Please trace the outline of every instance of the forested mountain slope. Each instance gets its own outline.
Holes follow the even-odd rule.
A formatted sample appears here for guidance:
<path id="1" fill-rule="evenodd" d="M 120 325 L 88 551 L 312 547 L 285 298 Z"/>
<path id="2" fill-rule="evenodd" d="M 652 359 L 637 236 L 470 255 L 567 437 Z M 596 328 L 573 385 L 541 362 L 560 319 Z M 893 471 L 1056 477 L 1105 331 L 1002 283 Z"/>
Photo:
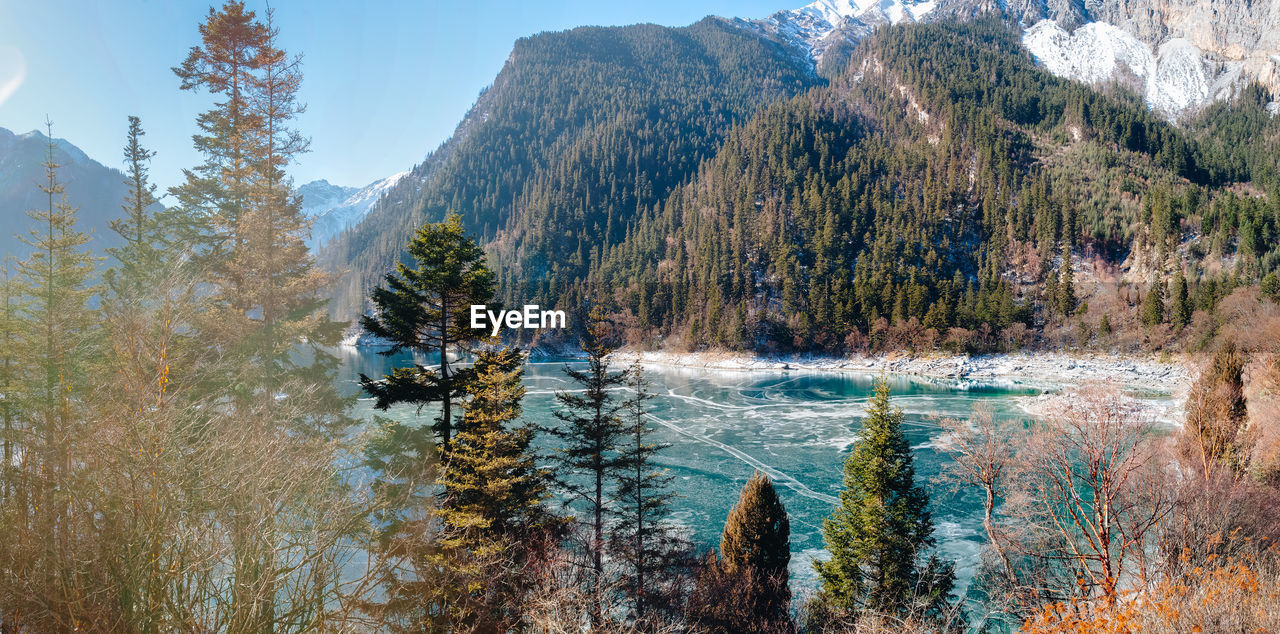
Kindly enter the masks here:
<path id="1" fill-rule="evenodd" d="M 1163 122 L 1131 94 L 1107 95 L 1037 69 L 1012 30 L 997 21 L 967 24 L 940 23 L 883 29 L 856 49 L 851 65 L 831 84 L 773 107 L 731 134 L 721 151 L 659 209 L 646 212 L 628 240 L 608 252 L 595 287 L 613 290 L 623 312 L 631 314 L 641 339 L 692 348 L 705 346 L 838 352 L 866 347 L 988 349 L 1029 344 L 1037 332 L 1067 325 L 1083 344 L 1119 324 L 1135 321 L 1136 301 L 1150 287 L 1180 277 L 1186 303 L 1207 311 L 1235 286 L 1251 284 L 1277 267 L 1276 235 L 1280 205 L 1253 195 L 1274 184 L 1274 158 L 1264 146 L 1275 141 L 1277 125 L 1262 109 L 1267 100 L 1256 87 L 1236 105 L 1218 107 L 1186 131 Z M 1157 324 L 1171 320 L 1174 310 L 1164 306 Z M 1099 304 L 1090 312 L 1085 294 L 1098 294 Z"/>
<path id="2" fill-rule="evenodd" d="M 558 294 L 586 275 L 594 253 L 624 239 L 638 210 L 654 206 L 695 171 L 702 160 L 714 154 L 731 125 L 745 121 L 764 106 L 796 94 L 819 81 L 805 60 L 778 44 L 713 18 L 682 28 L 641 25 L 617 28 L 586 27 L 558 33 L 544 33 L 520 40 L 492 86 L 483 93 L 451 139 L 388 192 L 364 222 L 333 241 L 320 257 L 330 270 L 346 272 L 335 292 L 334 313 L 347 319 L 361 310 L 368 291 L 395 262 L 413 230 L 423 222 L 437 221 L 453 211 L 490 245 L 491 262 L 499 271 L 506 301 Z"/>
<path id="3" fill-rule="evenodd" d="M 709 19 L 681 30 L 661 27 L 587 28 L 523 39 L 491 89 L 485 92 L 449 142 L 390 190 L 366 220 L 321 254 L 330 269 L 346 272 L 336 293 L 335 313 L 347 318 L 362 310 L 369 289 L 393 265 L 414 228 L 455 212 L 485 244 L 506 304 L 539 303 L 576 311 L 602 297 L 630 327 L 634 344 L 839 353 L 857 349 L 936 348 L 977 351 L 1032 345 L 1094 345 L 1107 348 L 1205 344 L 1221 324 L 1213 309 L 1237 288 L 1257 286 L 1274 295 L 1280 206 L 1275 195 L 1280 123 L 1266 110 L 1273 97 L 1257 84 L 1178 126 L 1150 111 L 1140 96 L 1115 86 L 1103 91 L 1046 73 L 1020 44 L 1021 31 L 1001 21 L 939 22 L 882 28 L 851 51 L 848 64 L 827 83 L 786 49 L 721 20 Z"/>

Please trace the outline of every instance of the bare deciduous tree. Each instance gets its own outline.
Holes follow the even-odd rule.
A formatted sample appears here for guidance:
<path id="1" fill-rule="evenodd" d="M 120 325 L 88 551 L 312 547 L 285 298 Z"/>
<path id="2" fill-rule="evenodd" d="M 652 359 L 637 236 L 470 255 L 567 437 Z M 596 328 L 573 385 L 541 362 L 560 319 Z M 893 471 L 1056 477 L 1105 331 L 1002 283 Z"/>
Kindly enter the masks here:
<path id="1" fill-rule="evenodd" d="M 1143 586 L 1148 582 L 1158 527 L 1174 506 L 1172 465 L 1162 457 L 1160 440 L 1153 434 L 1153 425 L 1128 398 L 1112 387 L 1094 386 L 1059 401 L 1045 423 L 1030 436 L 1018 462 L 1018 489 L 1010 504 L 1027 533 L 1036 550 L 1024 549 L 1024 554 L 1058 563 L 1076 575 L 1082 593 L 1088 598 L 1100 597 L 1105 603 L 1114 604 L 1123 586 Z"/>
<path id="2" fill-rule="evenodd" d="M 944 431 L 945 443 L 942 450 L 952 459 L 944 467 L 938 479 L 942 483 L 958 488 L 978 487 L 983 493 L 983 524 L 991 547 L 999 559 L 1010 582 L 1017 584 L 1017 577 L 1004 545 L 1005 539 L 1001 527 L 996 524 L 995 511 L 998 500 L 1005 496 L 1015 456 L 1015 444 L 1011 426 L 1002 422 L 998 423 L 989 407 L 979 406 L 968 420 L 949 418 L 938 422 Z"/>

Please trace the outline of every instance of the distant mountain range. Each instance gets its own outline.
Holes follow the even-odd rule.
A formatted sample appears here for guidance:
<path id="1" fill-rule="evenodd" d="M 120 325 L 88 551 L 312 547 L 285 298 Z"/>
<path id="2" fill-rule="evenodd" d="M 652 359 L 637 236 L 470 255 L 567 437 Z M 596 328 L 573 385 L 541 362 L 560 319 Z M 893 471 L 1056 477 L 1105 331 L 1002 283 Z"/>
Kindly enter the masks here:
<path id="1" fill-rule="evenodd" d="M 407 175 L 408 171 L 398 173 L 360 188 L 334 185 L 323 179 L 309 182 L 297 188 L 301 197 L 304 214 L 313 219 L 312 233 L 308 245 L 314 249 L 322 246 L 338 234 L 362 220 L 385 192 Z"/>
<path id="2" fill-rule="evenodd" d="M 48 136 L 38 131 L 17 134 L 0 127 L 0 216 L 5 222 L 0 231 L 0 253 L 23 257 L 31 250 L 17 235 L 26 235 L 31 225 L 26 212 L 32 208 L 47 208 L 48 200 L 36 186 L 44 182 L 44 164 L 48 148 Z M 123 173 L 89 158 L 84 152 L 65 139 L 55 138 L 54 160 L 61 165 L 57 176 L 65 187 L 68 202 L 78 208 L 77 228 L 92 235 L 91 248 L 97 255 L 105 254 L 104 249 L 119 243 L 118 237 L 109 227 L 110 220 L 121 216 L 126 187 Z"/>
<path id="3" fill-rule="evenodd" d="M 1043 68 L 1056 75 L 1096 86 L 1119 84 L 1142 96 L 1148 107 L 1168 119 L 1188 119 L 1214 102 L 1237 96 L 1249 82 L 1259 82 L 1273 94 L 1280 94 L 1280 3 L 1239 0 L 980 0 L 818 0 L 799 8 L 780 11 L 766 18 L 710 18 L 716 22 L 770 40 L 781 45 L 749 63 L 773 63 L 770 58 L 792 56 L 795 64 L 818 75 L 834 77 L 848 65 L 856 45 L 883 26 L 913 22 L 960 21 L 996 17 L 1021 30 L 1021 42 Z M 314 197 L 334 203 L 316 203 L 313 245 L 320 248 L 370 215 L 373 219 L 362 235 L 387 231 L 403 235 L 406 215 L 421 214 L 420 192 L 430 191 L 437 167 L 448 163 L 474 130 L 505 125 L 503 121 L 490 122 L 492 96 L 482 96 L 452 137 L 419 166 L 357 190 L 343 189 L 340 195 L 322 181 L 303 186 L 316 185 Z M 581 29 L 562 34 L 544 34 L 533 37 L 571 47 L 567 39 L 584 39 L 580 46 L 606 46 L 605 50 L 583 50 L 570 64 L 595 63 L 614 53 L 606 48 L 617 45 L 596 37 L 593 45 Z M 518 42 L 507 67 L 525 60 Z M 377 211 L 380 196 L 388 195 L 383 211 Z M 1280 111 L 1280 102 L 1267 105 L 1272 114 Z M 493 86 L 509 84 L 500 73 Z M 631 63 L 640 59 L 630 55 L 617 61 Z M 501 206 L 509 203 L 503 199 L 491 201 Z"/>
<path id="4" fill-rule="evenodd" d="M 105 249 L 119 244 L 119 238 L 110 228 L 110 221 L 121 216 L 126 187 L 124 174 L 120 170 L 100 164 L 66 139 L 55 138 L 54 160 L 60 165 L 58 176 L 65 187 L 68 202 L 78 208 L 77 228 L 92 235 L 90 247 L 98 255 L 105 255 Z M 0 253 L 23 257 L 30 249 L 16 234 L 27 235 L 27 210 L 46 207 L 47 200 L 37 187 L 44 182 L 44 163 L 48 147 L 48 136 L 38 131 L 19 134 L 0 127 L 0 217 L 7 221 L 4 232 L 0 234 Z M 305 214 L 315 222 L 309 246 L 317 248 L 362 219 L 384 193 L 409 172 L 402 172 L 361 187 L 347 187 L 330 184 L 327 180 L 312 181 L 298 188 Z"/>
<path id="5" fill-rule="evenodd" d="M 1055 75 L 1102 87 L 1113 83 L 1127 88 L 1159 118 L 1202 131 L 1216 128 L 1194 120 L 1218 101 L 1240 96 L 1250 81 L 1264 86 L 1262 108 L 1273 115 L 1279 108 L 1272 99 L 1280 85 L 1280 4 L 1229 0 L 821 0 L 763 18 L 708 18 L 687 27 L 591 27 L 534 35 L 517 41 L 506 65 L 446 141 L 414 168 L 357 188 L 316 180 L 298 187 L 306 214 L 315 220 L 311 244 L 324 266 L 341 274 L 332 305 L 337 317 L 361 313 L 369 290 L 396 261 L 414 228 L 456 212 L 485 245 L 502 281 L 504 301 L 567 298 L 585 293 L 599 267 L 620 249 L 636 249 L 634 232 L 656 230 L 678 191 L 698 181 L 707 161 L 724 156 L 730 132 L 811 90 L 873 71 L 890 55 L 873 56 L 858 47 L 889 25 L 1000 20 L 1007 30 L 974 48 L 1016 46 L 1000 54 L 1020 56 Z M 98 249 L 113 242 L 106 221 L 117 216 L 124 189 L 121 173 L 91 160 L 67 141 L 57 141 L 71 203 L 81 206 L 81 226 L 99 235 Z M 35 204 L 45 138 L 37 132 L 18 135 L 0 129 L 0 212 L 13 219 Z M 1176 130 L 1134 121 L 1123 124 L 1161 137 L 1129 149 L 1161 148 L 1160 160 L 1176 173 L 1183 153 L 1239 151 L 1220 140 L 1193 147 L 1194 132 L 1175 142 Z M 1042 103 L 996 104 L 968 101 L 969 107 L 993 108 L 993 119 L 1018 127 L 1059 105 Z M 938 117 L 919 104 L 946 107 L 942 96 L 921 94 L 921 78 L 903 74 L 897 88 L 920 117 Z M 1072 123 L 1055 134 L 1087 139 L 1087 113 L 1076 113 Z M 1257 152 L 1246 157 L 1211 157 L 1217 164 L 1256 164 Z M 864 109 L 893 106 L 878 96 L 847 107 Z M 3 234 L 0 247 L 22 254 L 24 246 Z M 1040 152 L 1060 142 L 1033 136 Z M 1017 63 L 1021 81 L 1040 82 Z M 759 264 L 762 254 L 735 255 Z M 777 134 L 812 134 L 780 127 Z M 985 77 L 994 86 L 1011 78 Z M 930 137 L 947 138 L 941 126 Z M 910 72 L 938 72 L 929 65 Z M 972 33 L 955 41 L 977 42 Z M 898 60 L 912 51 L 893 51 Z"/>

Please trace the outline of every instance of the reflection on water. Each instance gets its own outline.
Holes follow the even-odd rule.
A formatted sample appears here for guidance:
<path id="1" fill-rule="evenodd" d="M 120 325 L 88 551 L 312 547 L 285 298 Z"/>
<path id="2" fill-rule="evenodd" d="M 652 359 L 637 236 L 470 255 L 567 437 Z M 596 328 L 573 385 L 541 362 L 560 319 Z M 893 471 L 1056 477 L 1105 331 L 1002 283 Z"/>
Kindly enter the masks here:
<path id="1" fill-rule="evenodd" d="M 772 475 L 791 519 L 792 575 L 795 589 L 802 594 L 813 588 L 816 576 L 809 561 L 822 553 L 821 526 L 841 488 L 842 463 L 858 434 L 874 375 L 801 371 L 729 371 L 646 367 L 656 398 L 651 402 L 656 441 L 672 445 L 659 455 L 659 463 L 673 475 L 680 498 L 674 503 L 674 516 L 702 549 L 716 546 L 727 514 L 754 468 Z M 932 483 L 945 457 L 934 445 L 940 433 L 936 418 L 969 416 L 977 403 L 987 403 L 998 417 L 1026 418 L 1012 397 L 1035 393 L 1014 388 L 970 385 L 896 376 L 889 378 L 895 405 L 906 412 L 906 433 L 915 453 L 916 478 L 929 491 L 940 554 L 955 561 L 962 590 L 973 576 L 984 541 L 981 523 L 981 497 L 976 491 L 952 492 Z M 562 373 L 563 363 L 530 363 L 526 373 L 525 416 L 543 425 L 553 425 L 554 391 L 571 387 Z M 343 381 L 354 389 L 357 374 L 379 375 L 393 362 L 403 365 L 409 357 L 387 358 L 369 350 L 343 349 Z M 406 422 L 417 416 L 413 407 L 406 407 L 383 414 Z M 355 414 L 371 420 L 373 412 L 370 400 L 360 400 Z M 424 422 L 436 413 L 423 411 Z"/>

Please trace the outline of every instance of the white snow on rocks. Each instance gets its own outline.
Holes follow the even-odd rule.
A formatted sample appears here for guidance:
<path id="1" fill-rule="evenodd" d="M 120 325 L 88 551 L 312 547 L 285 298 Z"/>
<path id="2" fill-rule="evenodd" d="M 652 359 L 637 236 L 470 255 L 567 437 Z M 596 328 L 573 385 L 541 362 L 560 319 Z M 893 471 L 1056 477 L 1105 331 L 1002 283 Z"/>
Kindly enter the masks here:
<path id="1" fill-rule="evenodd" d="M 1053 20 L 1041 20 L 1023 34 L 1023 44 L 1046 69 L 1057 75 L 1093 84 L 1125 79 L 1126 75 L 1137 79 L 1148 106 L 1166 116 L 1173 117 L 1195 110 L 1218 98 L 1227 96 L 1238 83 L 1242 70 L 1238 63 L 1211 63 L 1203 52 L 1186 39 L 1176 38 L 1163 42 L 1156 51 L 1130 34 L 1113 25 L 1099 22 L 1087 23 L 1070 34 Z"/>
<path id="2" fill-rule="evenodd" d="M 870 33 L 874 27 L 886 22 L 893 24 L 918 21 L 936 7 L 936 0 L 929 0 L 921 2 L 909 0 L 817 0 L 801 8 L 781 11 L 765 19 L 752 22 L 756 27 L 777 34 L 795 46 L 809 52 L 810 57 L 816 62 L 820 60 L 827 47 L 826 40 L 839 30 L 849 39 L 855 40 Z"/>
<path id="3" fill-rule="evenodd" d="M 1057 75 L 1069 77 L 1087 83 L 1099 83 L 1111 79 L 1120 68 L 1127 67 L 1140 77 L 1146 76 L 1155 64 L 1149 47 L 1118 28 L 1109 24 L 1095 22 L 1082 26 L 1073 35 L 1051 20 L 1043 20 L 1024 33 L 1023 44 L 1047 70 Z"/>
<path id="4" fill-rule="evenodd" d="M 308 244 L 313 248 L 320 246 L 357 223 L 364 218 L 385 192 L 393 186 L 409 172 L 401 172 L 361 188 L 344 187 L 331 185 L 326 181 L 314 181 L 298 188 L 303 197 L 304 213 L 314 219 L 311 238 Z"/>

